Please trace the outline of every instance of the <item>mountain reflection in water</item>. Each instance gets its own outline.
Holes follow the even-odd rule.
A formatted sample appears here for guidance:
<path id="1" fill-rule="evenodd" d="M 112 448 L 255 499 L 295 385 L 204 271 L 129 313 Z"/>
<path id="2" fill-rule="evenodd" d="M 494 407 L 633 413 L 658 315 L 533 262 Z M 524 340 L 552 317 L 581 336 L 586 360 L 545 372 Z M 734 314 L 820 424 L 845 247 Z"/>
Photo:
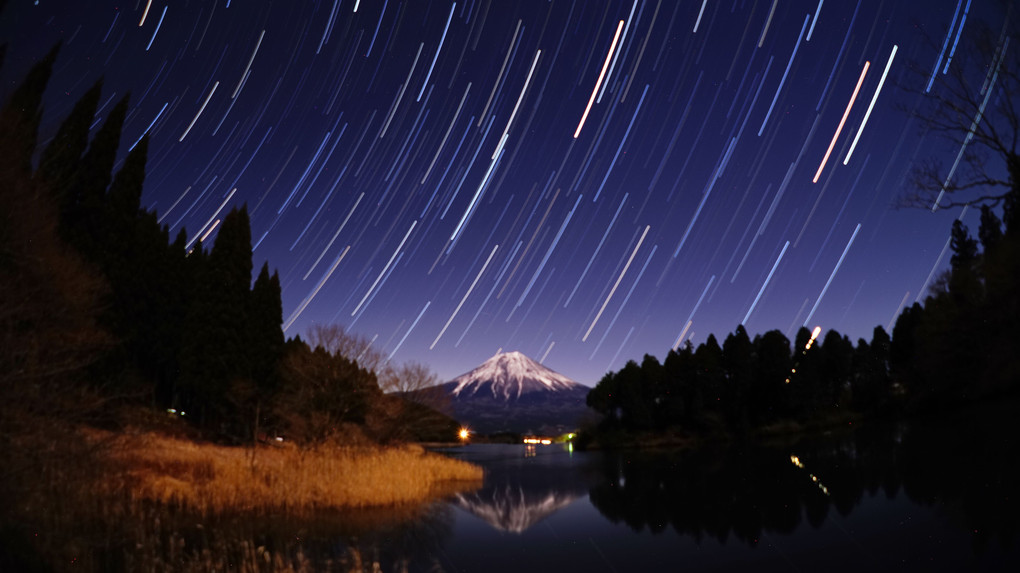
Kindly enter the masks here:
<path id="1" fill-rule="evenodd" d="M 562 446 L 474 445 L 446 450 L 447 454 L 484 466 L 484 487 L 413 508 L 393 508 L 301 517 L 209 518 L 159 510 L 138 520 L 144 527 L 112 524 L 109 531 L 83 524 L 74 543 L 89 546 L 95 570 L 203 571 L 237 568 L 254 571 L 522 571 L 747 570 L 1020 570 L 1020 549 L 1016 542 L 1020 511 L 1014 489 L 1020 480 L 1018 437 L 1007 416 L 995 414 L 898 426 L 869 425 L 861 429 L 808 439 L 791 439 L 764 445 L 736 444 L 681 451 L 572 452 Z"/>
<path id="2" fill-rule="evenodd" d="M 521 533 L 588 494 L 588 486 L 597 471 L 596 467 L 579 456 L 574 457 L 560 445 L 504 445 L 471 446 L 451 453 L 483 466 L 486 472 L 484 486 L 475 492 L 459 492 L 453 499 L 454 505 L 481 519 L 498 531 Z"/>
<path id="3" fill-rule="evenodd" d="M 520 534 L 521 542 L 486 534 L 458 519 L 447 555 L 450 568 L 487 562 L 499 570 L 515 570 L 501 563 L 502 556 L 519 560 L 521 554 L 572 555 L 572 559 L 592 558 L 592 567 L 632 570 L 641 563 L 657 566 L 695 562 L 713 568 L 807 568 L 846 569 L 902 566 L 944 569 L 1016 570 L 1020 563 L 1016 537 L 1020 523 L 1020 503 L 1012 490 L 1020 481 L 1016 460 L 1020 440 L 1004 413 L 894 425 L 873 424 L 853 431 L 847 429 L 812 438 L 776 440 L 768 444 L 735 444 L 690 450 L 569 453 L 557 445 L 539 447 L 534 458 L 508 446 L 472 446 L 453 454 L 486 467 L 486 485 L 481 491 L 459 495 L 453 504 L 501 531 Z M 554 536 L 560 545 L 542 544 Z M 603 516 L 601 526 L 590 516 Z"/>
<path id="4" fill-rule="evenodd" d="M 521 486 L 507 483 L 493 487 L 487 487 L 470 494 L 459 493 L 455 495 L 453 502 L 457 506 L 484 520 L 496 529 L 514 533 L 520 533 L 530 528 L 546 517 L 555 513 L 580 498 L 581 493 L 570 493 L 553 489 L 545 491 L 526 490 Z"/>

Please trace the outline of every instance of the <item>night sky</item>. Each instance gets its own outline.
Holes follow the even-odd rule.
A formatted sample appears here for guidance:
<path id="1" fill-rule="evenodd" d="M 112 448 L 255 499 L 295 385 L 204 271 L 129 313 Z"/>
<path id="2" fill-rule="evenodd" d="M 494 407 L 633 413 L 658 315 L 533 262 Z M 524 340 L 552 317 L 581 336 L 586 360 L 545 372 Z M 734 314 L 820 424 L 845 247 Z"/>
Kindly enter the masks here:
<path id="1" fill-rule="evenodd" d="M 256 272 L 266 259 L 281 274 L 285 334 L 304 334 L 313 323 L 337 323 L 365 337 L 395 362 L 422 361 L 446 381 L 501 351 L 518 350 L 577 381 L 593 386 L 605 372 L 648 353 L 662 357 L 682 339 L 700 343 L 712 332 L 721 340 L 743 322 L 751 335 L 778 328 L 792 339 L 801 324 L 870 339 L 874 325 L 889 326 L 902 306 L 916 301 L 950 258 L 945 249 L 956 210 L 895 209 L 896 199 L 911 189 L 911 166 L 934 155 L 951 158 L 959 149 L 930 136 L 908 111 L 931 101 L 922 91 L 933 70 L 960 65 L 980 83 L 990 65 L 964 51 L 966 34 L 984 23 L 998 31 L 1003 9 L 994 0 L 728 0 L 534 1 L 484 0 L 104 1 L 8 1 L 0 34 L 10 44 L 1 77 L 3 99 L 58 38 L 65 42 L 46 96 L 41 143 L 50 138 L 73 104 L 100 76 L 106 78 L 95 130 L 120 96 L 132 94 L 120 156 L 146 131 L 151 135 L 143 207 L 156 210 L 162 223 L 213 244 L 220 219 L 232 208 L 248 204 Z M 963 219 L 976 233 L 978 212 L 971 209 Z"/>

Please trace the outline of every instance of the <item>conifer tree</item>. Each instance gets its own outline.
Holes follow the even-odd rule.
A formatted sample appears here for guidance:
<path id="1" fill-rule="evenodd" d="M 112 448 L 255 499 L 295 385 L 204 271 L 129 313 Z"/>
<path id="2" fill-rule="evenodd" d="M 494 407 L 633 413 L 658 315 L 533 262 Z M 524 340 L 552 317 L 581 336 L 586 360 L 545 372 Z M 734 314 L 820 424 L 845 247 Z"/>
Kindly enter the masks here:
<path id="1" fill-rule="evenodd" d="M 696 414 L 703 414 L 708 410 L 717 410 L 723 389 L 725 375 L 722 366 L 722 350 L 714 334 L 709 334 L 705 342 L 699 345 L 695 351 L 694 356 L 697 367 L 697 377 L 692 381 L 693 387 L 694 401 L 703 405 L 703 410 Z"/>
<path id="2" fill-rule="evenodd" d="M 144 182 L 149 138 L 144 136 L 126 158 L 123 165 L 114 178 L 106 195 L 106 199 L 103 204 L 99 242 L 103 249 L 109 251 L 114 250 L 124 252 L 130 247 L 122 243 L 130 241 L 135 233 L 135 227 L 140 215 L 140 203 Z"/>
<path id="3" fill-rule="evenodd" d="M 915 376 L 914 370 L 920 356 L 917 346 L 918 329 L 924 321 L 924 308 L 916 301 L 912 306 L 903 308 L 894 325 L 890 344 L 889 359 L 890 371 L 901 383 L 910 384 Z"/>
<path id="4" fill-rule="evenodd" d="M 173 242 L 165 246 L 163 283 L 165 292 L 164 307 L 160 309 L 159 318 L 166 359 L 155 381 L 154 398 L 157 406 L 164 408 L 173 406 L 178 395 L 182 355 L 185 339 L 185 328 L 187 323 L 189 308 L 189 298 L 191 283 L 189 258 L 187 254 L 187 231 L 182 227 Z M 165 225 L 162 229 L 164 236 L 169 236 L 169 229 Z"/>
<path id="5" fill-rule="evenodd" d="M 211 288 L 209 292 L 210 300 L 215 306 L 214 328 L 218 333 L 216 343 L 224 368 L 223 375 L 229 378 L 250 378 L 247 344 L 247 331 L 252 269 L 252 255 L 250 225 L 246 207 L 232 209 L 224 218 L 209 257 L 208 281 Z"/>
<path id="6" fill-rule="evenodd" d="M 1001 222 L 989 205 L 981 205 L 981 215 L 978 236 L 985 253 L 994 250 L 1002 239 L 1003 235 L 1001 227 Z"/>
<path id="7" fill-rule="evenodd" d="M 251 273 L 251 254 L 250 227 L 246 208 L 235 208 L 223 219 L 211 253 L 206 255 L 200 244 L 188 255 L 190 277 L 189 302 L 181 360 L 181 388 L 191 409 L 195 411 L 202 424 L 244 424 L 247 420 L 238 418 L 235 401 L 230 395 L 231 387 L 251 382 L 248 343 Z"/>
<path id="8" fill-rule="evenodd" d="M 973 311 L 981 295 L 981 287 L 976 272 L 978 253 L 977 241 L 971 237 L 967 228 L 958 218 L 953 224 L 951 234 L 951 248 L 953 252 L 951 259 L 951 272 L 949 284 L 949 292 L 958 304 L 970 306 Z"/>
<path id="9" fill-rule="evenodd" d="M 854 347 L 848 338 L 840 334 L 833 329 L 827 332 L 820 347 L 821 355 L 819 362 L 820 368 L 818 374 L 817 394 L 814 399 L 816 406 L 826 408 L 839 405 L 841 396 L 851 376 Z"/>
<path id="10" fill-rule="evenodd" d="M 812 331 L 803 326 L 798 331 L 795 338 L 793 349 L 793 365 L 791 369 L 790 382 L 786 387 L 787 393 L 787 403 L 795 417 L 801 418 L 809 414 L 815 406 L 818 393 L 820 366 L 820 345 L 818 340 L 811 342 Z"/>
<path id="11" fill-rule="evenodd" d="M 248 347 L 253 382 L 261 395 L 267 396 L 276 390 L 278 379 L 277 369 L 283 353 L 284 341 L 282 326 L 282 311 L 281 290 L 278 273 L 274 272 L 270 277 L 268 262 L 263 265 L 253 286 L 251 296 L 251 308 L 249 314 L 249 331 L 251 338 Z"/>
<path id="12" fill-rule="evenodd" d="M 126 94 L 114 107 L 90 144 L 74 175 L 62 208 L 63 224 L 67 239 L 88 257 L 95 260 L 97 247 L 97 237 L 101 231 L 106 191 L 111 182 L 112 172 L 121 135 L 121 131 L 128 106 L 128 97 Z"/>
<path id="13" fill-rule="evenodd" d="M 745 429 L 749 423 L 747 409 L 751 386 L 754 366 L 754 348 L 744 326 L 740 323 L 734 332 L 727 336 L 723 344 L 722 351 L 723 365 L 727 377 L 722 393 L 722 406 L 727 420 L 731 427 Z"/>
<path id="14" fill-rule="evenodd" d="M 208 273 L 208 254 L 199 239 L 187 254 L 185 291 L 187 300 L 184 331 L 179 362 L 181 373 L 173 406 L 188 412 L 200 424 L 213 417 L 215 409 L 209 405 L 214 396 L 215 373 L 216 365 L 215 347 L 209 347 L 214 335 L 209 333 L 213 310 L 209 298 Z"/>
<path id="15" fill-rule="evenodd" d="M 88 136 L 100 98 L 103 80 L 100 79 L 76 102 L 71 112 L 61 124 L 55 136 L 43 151 L 36 174 L 43 184 L 47 185 L 59 203 L 64 201 L 76 169 L 88 146 Z"/>
<path id="16" fill-rule="evenodd" d="M 31 173 L 31 159 L 36 147 L 38 130 L 42 115 L 42 98 L 52 73 L 52 68 L 61 47 L 59 41 L 47 55 L 32 67 L 21 84 L 17 87 L 0 113 L 0 137 L 9 142 L 5 163 L 25 173 Z"/>
<path id="17" fill-rule="evenodd" d="M 873 411 L 885 407 L 891 398 L 891 383 L 889 373 L 889 359 L 891 343 L 890 337 L 882 326 L 876 326 L 873 331 L 872 339 L 870 345 L 863 339 L 859 340 L 854 359 L 854 374 L 851 380 L 851 389 L 854 408 L 858 411 L 865 412 Z"/>
<path id="18" fill-rule="evenodd" d="M 151 393 L 153 384 L 160 384 L 168 373 L 174 352 L 173 316 L 170 303 L 172 283 L 169 266 L 167 229 L 161 229 L 154 214 L 140 209 L 140 203 L 144 182 L 148 141 L 147 137 L 141 139 L 125 160 L 106 193 L 98 219 L 98 235 L 94 237 L 95 257 L 107 276 L 111 287 L 111 295 L 105 316 L 107 325 L 120 339 L 120 351 L 111 359 L 110 368 L 131 368 L 141 374 L 144 386 L 131 389 Z"/>
<path id="19" fill-rule="evenodd" d="M 771 330 L 756 338 L 755 343 L 756 364 L 754 370 L 754 381 L 752 385 L 750 399 L 754 409 L 754 418 L 757 423 L 767 423 L 787 414 L 788 408 L 785 403 L 786 385 L 792 369 L 790 341 L 780 330 Z"/>
<path id="20" fill-rule="evenodd" d="M 693 348 L 688 341 L 680 348 L 676 350 L 670 350 L 663 362 L 664 374 L 663 390 L 665 403 L 663 409 L 667 425 L 687 425 L 688 419 L 690 382 L 696 374 L 693 358 Z"/>
<path id="21" fill-rule="evenodd" d="M 250 337 L 247 345 L 250 374 L 250 396 L 248 410 L 254 409 L 255 427 L 251 429 L 256 435 L 262 423 L 261 418 L 268 409 L 266 405 L 270 402 L 280 386 L 280 370 L 284 352 L 284 340 L 282 328 L 282 307 L 279 277 L 277 273 L 269 274 L 268 261 L 262 267 L 251 292 L 247 331 Z"/>

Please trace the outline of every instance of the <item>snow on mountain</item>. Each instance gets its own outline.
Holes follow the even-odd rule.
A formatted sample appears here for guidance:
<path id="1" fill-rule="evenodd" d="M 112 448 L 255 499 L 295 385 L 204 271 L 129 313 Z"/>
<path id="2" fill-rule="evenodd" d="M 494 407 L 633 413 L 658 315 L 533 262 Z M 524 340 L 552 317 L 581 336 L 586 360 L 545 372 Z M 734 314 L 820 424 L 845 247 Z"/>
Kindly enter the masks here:
<path id="1" fill-rule="evenodd" d="M 544 519 L 571 504 L 588 492 L 550 489 L 546 491 L 527 489 L 519 485 L 504 484 L 500 486 L 490 487 L 470 493 L 457 493 L 453 501 L 456 505 L 482 519 L 498 530 L 520 534 Z"/>
<path id="2" fill-rule="evenodd" d="M 582 385 L 538 363 L 518 351 L 497 354 L 474 369 L 456 378 L 447 385 L 453 387 L 451 394 L 455 399 L 475 396 L 479 394 L 491 392 L 492 398 L 506 401 L 519 399 L 522 395 L 535 392 L 588 389 Z"/>

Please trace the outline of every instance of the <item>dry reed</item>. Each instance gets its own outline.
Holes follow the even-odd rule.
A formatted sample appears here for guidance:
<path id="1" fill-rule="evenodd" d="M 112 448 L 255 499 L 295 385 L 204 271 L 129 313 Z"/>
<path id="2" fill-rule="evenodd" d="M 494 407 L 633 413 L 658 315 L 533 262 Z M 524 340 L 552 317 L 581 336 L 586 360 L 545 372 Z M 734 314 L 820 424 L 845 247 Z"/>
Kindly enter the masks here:
<path id="1" fill-rule="evenodd" d="M 120 478 L 107 480 L 105 486 L 112 493 L 118 490 L 129 492 L 133 500 L 158 504 L 206 514 L 235 513 L 302 513 L 314 510 L 396 505 L 419 502 L 454 491 L 482 485 L 482 470 L 476 466 L 427 451 L 418 446 L 358 448 L 336 446 L 302 449 L 290 443 L 280 447 L 260 446 L 254 456 L 252 448 L 217 446 L 148 433 L 136 436 L 120 436 L 110 451 L 110 460 L 123 471 L 113 473 Z"/>

